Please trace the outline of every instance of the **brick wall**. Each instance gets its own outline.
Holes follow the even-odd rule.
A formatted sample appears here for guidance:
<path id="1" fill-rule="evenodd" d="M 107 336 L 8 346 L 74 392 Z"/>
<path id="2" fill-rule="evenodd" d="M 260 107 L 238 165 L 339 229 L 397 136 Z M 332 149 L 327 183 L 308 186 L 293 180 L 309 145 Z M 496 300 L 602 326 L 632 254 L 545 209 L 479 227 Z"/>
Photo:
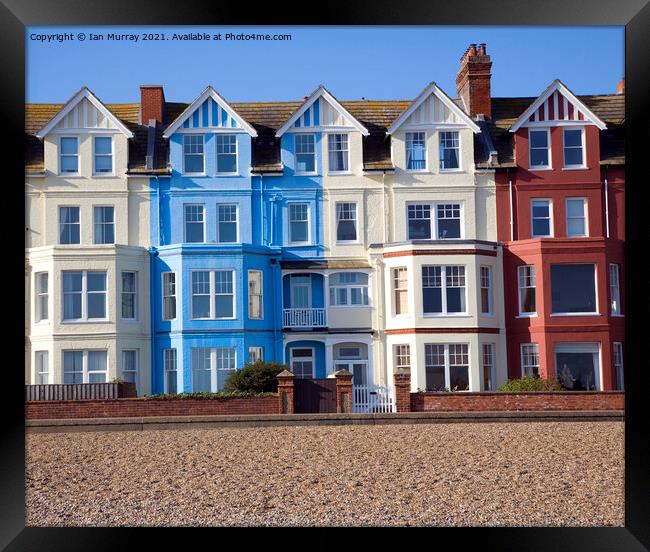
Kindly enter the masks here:
<path id="1" fill-rule="evenodd" d="M 276 414 L 278 410 L 278 397 L 274 395 L 255 397 L 231 397 L 215 399 L 151 399 L 137 398 L 94 400 L 60 401 L 40 401 L 26 402 L 26 419 L 96 418 L 111 417 L 183 416 L 211 415 L 268 414 Z"/>
<path id="2" fill-rule="evenodd" d="M 624 410 L 624 392 L 616 391 L 606 391 L 604 392 L 542 392 L 520 393 L 492 393 L 488 392 L 474 393 L 411 393 L 411 411 L 416 412 L 439 411 L 513 411 L 524 410 L 531 411 L 586 410 Z"/>

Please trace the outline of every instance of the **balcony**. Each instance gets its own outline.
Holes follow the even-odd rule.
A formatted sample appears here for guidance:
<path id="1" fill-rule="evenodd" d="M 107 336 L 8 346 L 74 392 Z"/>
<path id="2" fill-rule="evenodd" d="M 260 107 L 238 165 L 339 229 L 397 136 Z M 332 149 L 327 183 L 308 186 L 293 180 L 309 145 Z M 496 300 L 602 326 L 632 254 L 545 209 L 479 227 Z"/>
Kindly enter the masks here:
<path id="1" fill-rule="evenodd" d="M 324 308 L 285 308 L 283 311 L 283 325 L 285 328 L 300 329 L 305 329 L 317 327 L 326 327 L 326 313 Z"/>

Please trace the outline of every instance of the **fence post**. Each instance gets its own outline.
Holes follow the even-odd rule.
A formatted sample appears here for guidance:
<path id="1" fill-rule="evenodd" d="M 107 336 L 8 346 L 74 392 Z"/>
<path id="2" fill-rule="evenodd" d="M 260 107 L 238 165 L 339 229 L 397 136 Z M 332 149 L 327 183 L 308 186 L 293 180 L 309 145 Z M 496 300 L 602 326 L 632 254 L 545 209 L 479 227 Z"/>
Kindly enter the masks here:
<path id="1" fill-rule="evenodd" d="M 277 375 L 278 383 L 278 414 L 294 414 L 294 374 L 286 369 Z"/>
<path id="2" fill-rule="evenodd" d="M 396 404 L 396 412 L 411 412 L 411 392 L 410 369 L 402 369 L 394 373 L 395 400 Z"/>
<path id="3" fill-rule="evenodd" d="M 352 391 L 353 393 L 352 384 L 353 374 L 346 369 L 342 369 L 334 373 L 336 380 L 336 401 L 337 413 L 351 413 L 353 405 L 352 402 Z"/>

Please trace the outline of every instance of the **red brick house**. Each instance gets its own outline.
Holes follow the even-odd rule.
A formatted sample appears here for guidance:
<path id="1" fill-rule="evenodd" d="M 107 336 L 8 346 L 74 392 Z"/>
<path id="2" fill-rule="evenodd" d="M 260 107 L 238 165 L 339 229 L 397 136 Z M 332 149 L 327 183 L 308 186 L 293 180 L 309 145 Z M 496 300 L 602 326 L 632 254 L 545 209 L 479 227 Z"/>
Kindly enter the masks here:
<path id="1" fill-rule="evenodd" d="M 460 72 L 458 78 L 472 81 L 472 70 L 476 75 L 473 86 L 466 87 L 468 97 L 463 99 L 472 116 L 481 119 L 484 159 L 477 159 L 477 167 L 495 169 L 497 204 L 497 237 L 504 247 L 504 275 L 508 370 L 510 379 L 529 374 L 558 378 L 566 389 L 579 390 L 589 389 L 608 390 L 623 388 L 625 238 L 624 197 L 625 189 L 624 122 L 624 81 L 618 84 L 618 94 L 575 96 L 564 83 L 556 80 L 536 98 L 490 98 L 490 58 L 481 45 L 465 54 L 473 58 L 472 63 L 463 63 L 470 71 L 470 76 Z"/>

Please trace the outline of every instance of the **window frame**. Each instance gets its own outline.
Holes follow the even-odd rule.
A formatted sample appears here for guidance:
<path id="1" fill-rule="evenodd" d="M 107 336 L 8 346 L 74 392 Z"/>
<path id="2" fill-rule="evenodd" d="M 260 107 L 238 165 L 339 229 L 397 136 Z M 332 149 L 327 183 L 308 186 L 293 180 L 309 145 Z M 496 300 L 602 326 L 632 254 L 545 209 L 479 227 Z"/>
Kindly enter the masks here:
<path id="1" fill-rule="evenodd" d="M 586 169 L 586 156 L 585 133 L 585 127 L 580 127 L 570 126 L 562 128 L 562 136 L 563 170 L 567 170 Z M 582 155 L 580 164 L 566 164 L 566 152 L 567 146 L 565 146 L 566 141 L 565 134 L 568 131 L 575 131 L 580 130 L 581 142 L 581 147 L 580 147 Z M 578 149 L 574 146 L 569 146 L 568 149 Z"/>
<path id="2" fill-rule="evenodd" d="M 427 131 L 413 131 L 405 132 L 404 142 L 405 146 L 405 168 L 406 172 L 413 173 L 424 173 L 429 172 L 428 162 L 427 139 Z M 417 135 L 418 134 L 423 134 L 424 167 L 420 169 L 411 169 L 408 167 L 409 161 L 409 136 Z M 412 144 L 414 140 L 410 139 L 412 150 Z"/>
<path id="3" fill-rule="evenodd" d="M 339 175 L 347 174 L 351 174 L 350 163 L 350 134 L 346 132 L 334 132 L 327 134 L 328 138 L 327 142 L 328 144 L 327 150 L 328 154 L 328 174 Z M 347 165 L 347 168 L 340 170 L 333 170 L 331 164 L 331 154 L 335 152 L 341 152 L 346 151 L 346 160 L 345 165 Z M 332 150 L 331 147 L 330 139 L 336 136 L 345 136 L 346 149 Z"/>
<path id="4" fill-rule="evenodd" d="M 190 320 L 233 320 L 237 319 L 236 284 L 236 271 L 233 269 L 190 269 L 190 283 L 189 287 L 190 301 Z M 193 274 L 199 272 L 209 272 L 209 287 L 210 307 L 210 317 L 195 317 L 193 310 Z M 232 295 L 232 311 L 233 315 L 229 317 L 216 317 L 216 301 L 217 295 Z M 216 272 L 229 272 L 232 276 L 232 294 L 216 293 Z"/>
<path id="5" fill-rule="evenodd" d="M 40 271 L 34 273 L 34 293 L 35 297 L 34 306 L 34 315 L 35 323 L 49 323 L 50 301 L 49 287 L 50 280 L 49 275 L 49 271 Z M 44 293 L 42 290 L 42 277 L 46 275 L 46 284 Z M 43 316 L 43 301 L 45 305 L 45 316 Z"/>
<path id="6" fill-rule="evenodd" d="M 335 242 L 338 244 L 356 244 L 360 243 L 359 236 L 359 228 L 358 205 L 357 201 L 335 201 L 335 229 L 336 237 Z M 353 221 L 355 232 L 355 239 L 351 240 L 341 240 L 338 235 L 339 227 L 339 223 L 341 220 L 346 221 Z M 339 205 L 354 205 L 354 219 L 339 219 Z"/>
<path id="7" fill-rule="evenodd" d="M 161 317 L 163 321 L 169 321 L 176 320 L 178 315 L 177 284 L 177 275 L 176 271 L 166 271 L 161 273 L 161 285 L 162 307 Z M 165 299 L 168 298 L 173 298 L 174 308 L 174 318 L 166 318 Z M 170 274 L 173 275 L 173 287 L 174 291 L 172 295 L 166 295 L 165 276 Z"/>
<path id="8" fill-rule="evenodd" d="M 609 263 L 608 273 L 609 285 L 610 316 L 625 316 L 622 312 L 621 304 L 620 281 L 620 264 L 616 263 Z M 616 303 L 617 307 L 615 311 L 613 308 L 614 298 L 613 290 L 616 290 Z M 616 277 L 615 286 L 613 284 L 612 269 L 615 268 Z"/>
<path id="9" fill-rule="evenodd" d="M 69 352 L 71 353 L 82 352 L 82 384 L 90 383 L 90 374 L 103 373 L 105 374 L 105 382 L 108 382 L 109 369 L 110 361 L 108 349 L 61 349 L 62 369 L 62 381 L 65 385 L 65 373 L 79 373 L 77 372 L 65 372 L 65 353 Z M 88 370 L 88 357 L 90 352 L 101 352 L 105 353 L 106 367 L 104 371 L 92 370 L 93 371 Z"/>
<path id="10" fill-rule="evenodd" d="M 496 365 L 495 361 L 496 351 L 496 344 L 492 342 L 488 343 L 481 343 L 481 360 L 482 374 L 481 383 L 482 391 L 487 391 L 494 392 L 496 389 L 496 371 L 495 367 Z M 489 368 L 489 389 L 487 388 L 485 379 L 486 375 L 486 367 Z M 486 348 L 489 348 L 490 364 L 486 363 Z"/>
<path id="11" fill-rule="evenodd" d="M 130 348 L 128 349 L 122 349 L 121 361 L 120 372 L 122 378 L 125 382 L 129 381 L 124 377 L 125 373 L 134 373 L 134 378 L 133 383 L 137 386 L 139 382 L 140 365 L 139 358 L 139 349 Z M 134 353 L 134 366 L 135 366 L 133 370 L 125 370 L 125 353 L 130 353 Z"/>
<path id="12" fill-rule="evenodd" d="M 248 364 L 254 363 L 258 361 L 264 361 L 264 346 L 248 346 Z M 255 350 L 255 356 L 258 356 L 254 361 L 252 358 L 252 354 Z"/>
<path id="13" fill-rule="evenodd" d="M 113 135 L 108 136 L 102 135 L 94 135 L 92 141 L 93 165 L 93 176 L 97 177 L 108 176 L 115 176 L 114 149 L 114 139 Z M 110 139 L 110 154 L 100 154 L 96 153 L 96 143 L 97 139 Z M 106 157 L 110 157 L 111 167 L 110 171 L 98 171 L 96 166 L 97 156 Z"/>
<path id="14" fill-rule="evenodd" d="M 216 216 L 217 220 L 216 229 L 216 243 L 225 244 L 235 244 L 240 243 L 240 223 L 239 203 L 218 203 L 216 206 Z M 222 222 L 220 219 L 220 209 L 223 207 L 235 207 L 235 241 L 222 241 L 220 235 L 220 225 Z M 227 224 L 232 224 L 232 221 L 223 221 Z"/>
<path id="15" fill-rule="evenodd" d="M 328 308 L 366 308 L 371 306 L 370 296 L 369 292 L 370 286 L 370 275 L 360 270 L 352 270 L 348 271 L 338 270 L 329 274 L 328 281 Z M 342 274 L 349 274 L 351 273 L 359 273 L 365 275 L 368 279 L 368 283 L 364 284 L 344 282 L 345 283 L 332 284 L 331 276 Z M 334 298 L 337 299 L 337 294 L 340 289 L 345 289 L 346 303 L 332 302 L 332 290 L 334 290 Z M 359 289 L 361 294 L 362 303 L 352 303 L 352 289 Z M 365 298 L 366 302 L 362 302 Z"/>
<path id="16" fill-rule="evenodd" d="M 206 145 L 205 134 L 201 133 L 183 133 L 182 136 L 181 146 L 183 175 L 190 176 L 206 176 L 206 168 L 205 147 Z M 200 154 L 202 158 L 202 171 L 198 172 L 188 172 L 186 169 L 186 155 L 200 155 L 197 153 L 193 153 L 185 154 L 185 142 L 187 138 L 200 136 L 202 140 L 202 153 Z"/>
<path id="17" fill-rule="evenodd" d="M 236 133 L 217 133 L 215 136 L 215 175 L 222 176 L 235 176 L 239 175 L 239 147 Z M 235 157 L 235 170 L 227 172 L 225 171 L 219 171 L 219 156 L 233 156 Z M 231 137 L 234 139 L 234 145 L 235 149 L 234 153 L 231 152 L 227 153 L 219 153 L 219 141 Z"/>
<path id="18" fill-rule="evenodd" d="M 550 238 L 554 237 L 554 231 L 553 200 L 550 198 L 530 198 L 530 232 L 531 238 Z M 542 220 L 540 217 L 534 217 L 534 202 L 547 202 L 548 208 L 549 234 L 534 234 L 534 220 Z M 543 220 L 546 220 L 544 217 Z"/>
<path id="19" fill-rule="evenodd" d="M 393 344 L 393 353 L 394 371 L 403 371 L 408 369 L 410 372 L 411 366 L 410 344 Z M 403 364 L 406 359 L 407 363 Z"/>
<path id="20" fill-rule="evenodd" d="M 191 388 L 192 392 L 195 392 L 194 377 L 195 369 L 193 363 L 193 351 L 198 349 L 205 350 L 209 350 L 210 366 L 210 392 L 219 392 L 219 384 L 218 371 L 229 372 L 237 371 L 237 346 L 226 347 L 218 346 L 216 347 L 190 347 L 190 362 Z M 217 350 L 228 350 L 230 359 L 230 352 L 235 353 L 232 355 L 234 368 L 226 370 L 218 367 Z"/>
<path id="21" fill-rule="evenodd" d="M 494 290 L 493 273 L 494 273 L 492 265 L 479 265 L 479 274 L 480 314 L 484 316 L 494 316 Z M 483 289 L 487 289 L 487 293 L 488 311 L 483 311 Z M 484 270 L 487 271 L 488 279 L 488 285 L 484 287 Z"/>
<path id="22" fill-rule="evenodd" d="M 316 147 L 316 137 L 315 133 L 301 132 L 303 133 L 294 133 L 293 138 L 294 169 L 294 173 L 296 176 L 311 175 L 316 175 L 318 171 L 317 170 Z M 313 141 L 313 152 L 310 154 L 313 155 L 313 165 L 314 167 L 313 171 L 302 171 L 298 170 L 298 155 L 309 155 L 309 153 L 297 153 L 297 137 L 300 137 L 311 136 Z"/>
<path id="23" fill-rule="evenodd" d="M 529 128 L 528 135 L 528 167 L 530 171 L 547 170 L 552 170 L 552 157 L 551 134 L 551 128 Z M 532 149 L 543 149 L 541 148 L 534 148 L 531 146 L 532 142 L 531 137 L 531 132 L 546 132 L 547 136 L 547 157 L 548 161 L 546 165 L 532 165 Z"/>
<path id="24" fill-rule="evenodd" d="M 264 304 L 263 306 L 264 295 L 263 291 L 264 277 L 263 271 L 259 269 L 249 269 L 247 272 L 247 279 L 248 287 L 247 285 L 248 305 L 248 318 L 252 320 L 264 320 Z M 259 293 L 255 294 L 251 294 L 250 278 L 252 273 L 259 274 Z M 252 306 L 251 301 L 251 296 L 255 297 L 255 296 L 259 297 L 259 316 L 251 316 L 251 309 Z"/>
<path id="25" fill-rule="evenodd" d="M 297 201 L 292 201 L 287 203 L 287 243 L 292 246 L 299 245 L 311 245 L 312 241 L 311 218 L 311 205 L 309 202 Z M 307 241 L 292 241 L 292 222 L 304 222 L 307 226 Z M 302 205 L 306 206 L 306 211 L 307 217 L 306 221 L 301 220 L 299 221 L 293 221 L 291 217 L 291 206 L 295 205 Z"/>
<path id="26" fill-rule="evenodd" d="M 178 360 L 177 349 L 174 347 L 162 348 L 164 380 L 163 385 L 164 393 L 169 394 L 178 394 Z M 175 391 L 170 391 L 168 383 L 168 376 L 169 372 L 175 372 L 176 386 Z M 173 360 L 173 369 L 170 370 L 168 361 Z M 167 355 L 168 350 L 171 354 Z"/>
<path id="27" fill-rule="evenodd" d="M 436 346 L 434 347 L 442 346 L 443 348 L 445 387 L 450 392 L 456 393 L 472 391 L 471 378 L 471 369 L 472 365 L 471 360 L 471 350 L 470 343 L 466 342 L 467 343 L 424 343 L 424 357 L 425 379 L 425 389 L 429 391 L 426 381 L 426 372 L 429 365 L 427 361 L 428 353 L 428 347 Z M 466 348 L 466 353 L 462 352 L 460 354 L 467 354 L 467 376 L 468 382 L 467 389 L 463 389 L 453 390 L 451 387 L 451 370 L 452 366 L 451 361 L 451 346 L 458 346 Z M 463 366 L 465 365 L 455 364 L 453 366 Z"/>
<path id="28" fill-rule="evenodd" d="M 616 390 L 624 391 L 625 387 L 624 366 L 624 359 L 623 342 L 612 342 L 612 364 L 614 369 L 615 387 Z M 619 375 L 621 384 L 619 387 Z"/>
<path id="29" fill-rule="evenodd" d="M 565 200 L 565 224 L 566 236 L 570 238 L 589 237 L 589 230 L 588 207 L 588 201 L 586 197 L 566 197 Z M 569 219 L 576 219 L 579 217 L 569 217 L 568 206 L 570 201 L 577 201 L 581 200 L 583 204 L 583 214 L 582 218 L 584 226 L 584 234 L 569 234 Z"/>
<path id="30" fill-rule="evenodd" d="M 206 243 L 206 209 L 205 204 L 201 203 L 183 203 L 183 228 L 184 232 L 183 237 L 183 243 Z M 187 226 L 188 222 L 187 217 L 187 207 L 201 207 L 202 211 L 202 219 L 201 223 L 202 227 L 202 241 L 188 241 L 187 236 Z M 190 224 L 198 224 L 198 221 L 189 221 Z"/>
<path id="31" fill-rule="evenodd" d="M 61 270 L 61 324 L 80 323 L 88 323 L 105 322 L 110 321 L 108 305 L 109 283 L 108 274 L 108 270 Z M 77 319 L 65 319 L 65 295 L 73 292 L 64 292 L 65 273 L 82 273 L 81 302 L 81 313 L 82 317 Z M 104 302 L 105 317 L 101 318 L 88 318 L 88 293 L 98 294 L 103 292 L 92 291 L 88 292 L 87 279 L 89 273 L 95 273 L 104 274 L 105 279 Z"/>
<path id="32" fill-rule="evenodd" d="M 518 299 L 518 317 L 532 317 L 537 316 L 537 303 L 536 268 L 535 264 L 529 265 L 517 265 L 517 277 Z M 532 289 L 536 290 L 533 292 L 535 300 L 535 311 L 522 311 L 522 289 Z M 526 269 L 528 268 L 532 268 L 532 276 L 535 280 L 535 286 L 521 286 L 522 278 L 521 274 L 523 269 Z M 531 275 L 527 274 L 523 277 L 530 279 Z"/>
<path id="33" fill-rule="evenodd" d="M 80 205 L 59 205 L 57 210 L 58 212 L 58 245 L 81 245 L 81 209 Z M 71 226 L 75 225 L 78 226 L 79 232 L 79 241 L 75 242 L 63 243 L 61 240 L 62 225 Z M 61 209 L 77 209 L 78 215 L 78 222 L 74 223 L 65 223 L 61 221 Z"/>
<path id="34" fill-rule="evenodd" d="M 422 311 L 423 318 L 452 317 L 464 317 L 469 315 L 468 304 L 468 277 L 467 265 L 451 265 L 423 264 L 421 268 Z M 438 287 L 441 289 L 441 312 L 425 312 L 424 301 L 424 277 L 424 268 L 439 268 L 440 272 L 441 286 Z M 447 305 L 447 268 L 462 268 L 463 272 L 462 276 L 464 281 L 465 286 L 450 286 L 451 289 L 457 289 L 462 288 L 464 291 L 461 300 L 465 307 L 465 311 L 455 312 L 448 312 Z M 426 286 L 426 289 L 435 289 L 439 286 Z"/>
<path id="35" fill-rule="evenodd" d="M 291 347 L 290 350 L 289 366 L 291 371 L 294 373 L 294 378 L 305 379 L 314 379 L 316 370 L 316 358 L 315 347 L 306 346 L 304 347 L 299 346 L 297 347 Z M 296 375 L 293 369 L 294 358 L 301 359 L 307 359 L 311 360 L 311 364 L 312 370 L 311 377 L 307 377 L 300 375 Z M 295 350 L 311 350 L 311 356 L 298 357 L 294 357 Z"/>
<path id="36" fill-rule="evenodd" d="M 120 273 L 120 318 L 122 321 L 137 322 L 139 312 L 138 305 L 138 271 L 132 270 L 122 270 Z M 124 316 L 124 304 L 123 302 L 125 293 L 133 296 L 133 310 L 134 316 L 129 318 Z M 133 274 L 133 291 L 124 292 L 124 273 Z"/>
<path id="37" fill-rule="evenodd" d="M 34 351 L 34 380 L 37 385 L 47 385 L 50 379 L 49 360 L 49 350 L 45 349 L 46 350 L 38 350 Z M 43 375 L 45 375 L 45 381 L 43 381 Z M 43 364 L 45 368 L 43 371 Z"/>
<path id="38" fill-rule="evenodd" d="M 534 372 L 530 373 L 531 374 L 527 373 L 527 368 L 537 368 L 537 376 L 541 377 L 541 368 L 540 363 L 539 348 L 539 344 L 536 342 L 528 342 L 526 343 L 520 343 L 520 364 L 521 376 L 522 378 L 528 375 L 535 376 Z M 526 356 L 525 350 L 529 348 L 529 347 L 533 349 L 533 353 L 532 354 L 536 355 L 537 364 L 528 364 L 526 361 Z"/>
<path id="39" fill-rule="evenodd" d="M 92 205 L 93 219 L 93 245 L 114 245 L 117 243 L 116 228 L 116 217 L 115 215 L 116 211 L 114 205 L 108 205 L 101 204 L 97 205 Z M 102 225 L 103 232 L 106 232 L 105 227 L 112 226 L 113 238 L 113 242 L 98 241 L 97 230 L 97 226 L 98 224 Z M 108 223 L 104 222 L 97 222 L 96 217 L 96 209 L 112 209 L 112 222 Z"/>
<path id="40" fill-rule="evenodd" d="M 80 176 L 81 172 L 80 140 L 79 136 L 67 135 L 60 135 L 58 143 L 58 151 L 59 155 L 58 160 L 58 176 Z M 67 171 L 62 171 L 62 159 L 64 156 L 69 157 L 76 157 L 77 165 L 77 169 L 75 172 Z M 75 154 L 66 154 L 62 153 L 62 145 L 63 139 L 68 139 L 68 138 L 76 140 L 77 145 Z"/>
<path id="41" fill-rule="evenodd" d="M 460 130 L 448 129 L 438 130 L 438 156 L 439 158 L 438 169 L 440 173 L 447 173 L 462 172 L 463 168 L 461 152 L 462 152 L 462 139 Z M 458 167 L 454 168 L 442 168 L 443 160 L 443 154 L 442 135 L 447 133 L 455 133 L 457 136 L 458 146 L 457 144 Z M 446 148 L 450 150 L 455 148 Z"/>
<path id="42" fill-rule="evenodd" d="M 464 239 L 464 201 L 446 201 L 438 200 L 436 201 L 407 201 L 405 204 L 406 214 L 405 212 L 406 224 L 406 237 L 408 241 L 420 240 L 445 241 Z M 459 215 L 458 219 L 459 223 L 459 237 L 443 238 L 439 238 L 439 220 L 446 220 L 438 218 L 438 206 L 451 206 L 455 209 L 458 205 Z M 409 207 L 418 207 L 416 206 L 429 207 L 429 238 L 411 238 L 410 229 L 410 223 L 411 219 L 409 215 Z M 416 218 L 412 220 L 427 220 L 424 218 L 418 219 Z M 455 217 L 448 220 L 456 220 Z"/>
<path id="43" fill-rule="evenodd" d="M 408 266 L 397 266 L 390 269 L 391 286 L 390 286 L 392 302 L 392 317 L 404 317 L 409 316 L 409 310 L 408 275 Z M 397 313 L 397 293 L 401 293 L 405 293 L 406 298 L 404 302 L 406 309 L 404 312 Z M 404 277 L 403 282 L 399 277 L 396 273 L 404 271 Z M 407 286 L 405 288 L 397 287 L 398 282 L 402 282 Z"/>
<path id="44" fill-rule="evenodd" d="M 553 293 L 553 266 L 571 266 L 576 265 L 580 266 L 585 265 L 593 266 L 594 288 L 594 301 L 595 311 L 583 312 L 557 312 L 553 311 L 553 302 L 551 298 L 550 312 L 550 317 L 582 316 L 600 316 L 600 308 L 598 294 L 598 262 L 575 262 L 571 263 L 563 262 L 551 263 L 549 269 L 549 284 L 551 292 L 551 297 Z"/>

